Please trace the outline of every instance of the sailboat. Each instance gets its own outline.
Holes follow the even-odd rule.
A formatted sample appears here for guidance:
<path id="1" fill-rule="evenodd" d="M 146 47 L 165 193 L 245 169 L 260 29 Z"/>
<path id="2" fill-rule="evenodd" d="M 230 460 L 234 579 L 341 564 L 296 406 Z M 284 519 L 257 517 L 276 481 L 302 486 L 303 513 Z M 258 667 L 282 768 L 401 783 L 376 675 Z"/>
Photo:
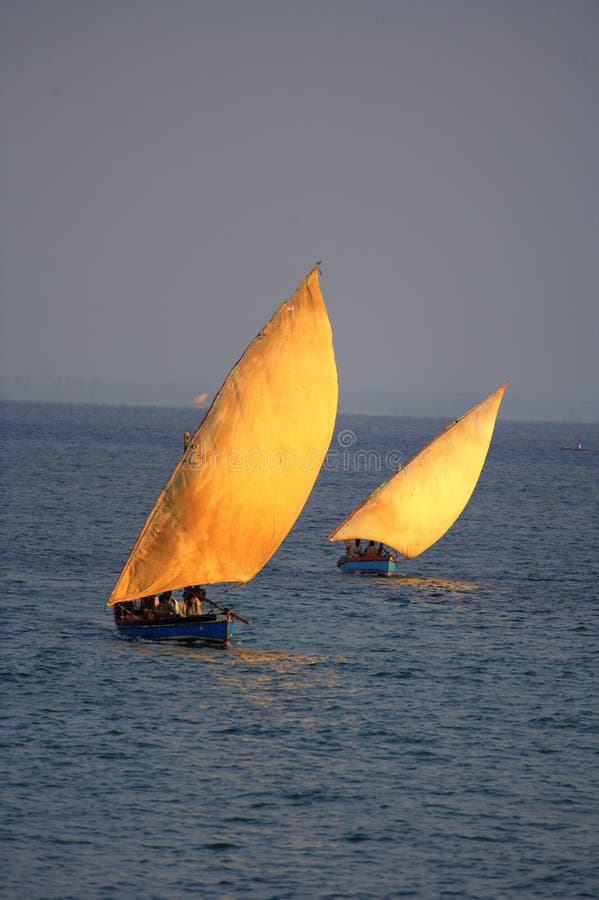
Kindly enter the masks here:
<path id="1" fill-rule="evenodd" d="M 330 443 L 336 418 L 338 387 L 331 327 L 320 288 L 318 262 L 287 301 L 281 304 L 229 373 L 196 432 L 185 442 L 182 456 L 153 507 L 105 604 L 115 608 L 115 626 L 122 637 L 229 645 L 235 619 L 250 621 L 210 599 L 210 613 L 191 616 L 174 615 L 147 617 L 146 600 L 185 588 L 221 583 L 241 584 L 249 581 L 264 567 L 291 529 L 312 490 Z"/>
<path id="2" fill-rule="evenodd" d="M 499 408 L 507 382 L 458 419 L 449 424 L 441 433 L 412 457 L 350 513 L 328 536 L 329 541 L 345 540 L 347 552 L 337 560 L 339 570 L 348 573 L 391 575 L 397 570 L 396 550 L 406 558 L 415 558 L 441 538 L 462 513 L 476 486 L 488 452 Z M 364 541 L 370 543 L 363 553 Z"/>

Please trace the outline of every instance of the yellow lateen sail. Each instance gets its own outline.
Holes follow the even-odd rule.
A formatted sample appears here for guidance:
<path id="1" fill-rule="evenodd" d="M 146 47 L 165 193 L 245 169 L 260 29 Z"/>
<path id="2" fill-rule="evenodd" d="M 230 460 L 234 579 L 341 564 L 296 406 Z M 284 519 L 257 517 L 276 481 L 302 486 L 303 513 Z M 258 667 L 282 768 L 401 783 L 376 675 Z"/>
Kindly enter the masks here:
<path id="1" fill-rule="evenodd" d="M 450 424 L 444 431 L 416 454 L 387 481 L 376 490 L 327 537 L 330 541 L 360 538 L 384 543 L 394 548 L 408 558 L 417 556 L 441 538 L 463 511 L 476 485 L 486 458 L 499 408 L 507 382 L 459 419 Z"/>
<path id="2" fill-rule="evenodd" d="M 281 304 L 229 374 L 148 517 L 106 605 L 179 588 L 189 584 L 248 581 L 265 565 L 292 527 L 312 489 L 331 440 L 337 409 L 337 376 L 330 323 L 320 289 L 317 265 L 288 300 Z"/>

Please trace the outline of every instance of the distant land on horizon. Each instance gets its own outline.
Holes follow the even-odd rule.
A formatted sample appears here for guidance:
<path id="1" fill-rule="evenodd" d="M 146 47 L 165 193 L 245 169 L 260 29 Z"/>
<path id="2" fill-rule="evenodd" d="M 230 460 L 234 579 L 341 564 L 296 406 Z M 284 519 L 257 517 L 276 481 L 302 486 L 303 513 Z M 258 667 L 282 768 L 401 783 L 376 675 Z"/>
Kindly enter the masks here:
<path id="1" fill-rule="evenodd" d="M 0 377 L 0 399 L 17 401 L 93 404 L 184 407 L 206 409 L 212 401 L 216 389 L 210 386 L 179 382 L 145 384 L 123 381 L 100 381 L 70 378 L 45 378 L 37 376 Z M 459 417 L 500 385 L 485 385 L 480 392 L 430 391 L 415 392 L 373 388 L 340 388 L 339 409 L 340 414 L 385 415 L 420 417 Z M 561 397 L 553 403 L 520 395 L 512 384 L 504 396 L 499 417 L 514 420 L 529 420 L 597 423 L 599 419 L 599 400 L 587 400 L 573 401 Z M 194 397 L 205 391 L 210 392 L 203 406 L 194 403 Z"/>

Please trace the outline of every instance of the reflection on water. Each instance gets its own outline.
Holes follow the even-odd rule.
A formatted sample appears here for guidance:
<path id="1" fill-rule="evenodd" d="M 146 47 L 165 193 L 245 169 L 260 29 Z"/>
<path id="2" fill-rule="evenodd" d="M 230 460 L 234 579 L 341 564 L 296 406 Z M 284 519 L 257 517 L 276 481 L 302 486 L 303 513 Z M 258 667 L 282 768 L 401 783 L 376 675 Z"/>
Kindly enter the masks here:
<path id="1" fill-rule="evenodd" d="M 378 595 L 390 587 L 396 589 L 414 588 L 418 593 L 437 597 L 442 595 L 446 599 L 460 599 L 466 594 L 473 594 L 481 589 L 481 584 L 461 579 L 450 579 L 434 576 L 422 576 L 410 574 L 395 573 L 384 577 L 344 574 L 342 578 L 351 580 L 352 584 L 368 585 L 368 599 L 371 599 L 373 592 Z M 366 593 L 365 588 L 360 587 L 360 591 Z M 404 594 L 401 599 L 407 599 Z"/>
<path id="2" fill-rule="evenodd" d="M 410 585 L 422 590 L 431 591 L 441 591 L 448 592 L 457 596 L 466 593 L 472 592 L 478 590 L 480 586 L 476 583 L 463 580 L 455 580 L 436 577 L 428 577 L 412 575 L 399 575 L 389 576 L 395 583 L 399 582 L 405 585 Z"/>
<path id="3" fill-rule="evenodd" d="M 206 663 L 219 664 L 232 664 L 243 662 L 250 665 L 267 664 L 275 664 L 275 668 L 281 670 L 288 664 L 294 668 L 325 664 L 330 661 L 330 657 L 256 649 L 243 649 L 233 646 L 228 649 L 218 648 L 203 645 L 199 642 L 193 643 L 156 642 L 139 640 L 131 641 L 126 641 L 116 635 L 117 639 L 124 647 L 131 648 L 144 655 L 153 655 L 159 653 L 188 659 L 196 656 Z"/>
<path id="4" fill-rule="evenodd" d="M 453 579 L 435 575 L 421 575 L 397 571 L 389 574 L 364 573 L 354 572 L 339 573 L 337 577 L 341 579 L 341 584 L 351 582 L 378 585 L 402 583 L 425 587 L 434 586 L 462 591 L 472 591 L 478 589 L 479 584 L 463 579 Z"/>
<path id="5" fill-rule="evenodd" d="M 230 651 L 231 654 L 250 664 L 270 663 L 274 662 L 281 663 L 291 663 L 294 667 L 299 666 L 308 666 L 328 662 L 330 658 L 321 656 L 307 655 L 300 653 L 289 653 L 278 651 L 273 651 L 254 649 L 236 649 L 233 647 Z"/>

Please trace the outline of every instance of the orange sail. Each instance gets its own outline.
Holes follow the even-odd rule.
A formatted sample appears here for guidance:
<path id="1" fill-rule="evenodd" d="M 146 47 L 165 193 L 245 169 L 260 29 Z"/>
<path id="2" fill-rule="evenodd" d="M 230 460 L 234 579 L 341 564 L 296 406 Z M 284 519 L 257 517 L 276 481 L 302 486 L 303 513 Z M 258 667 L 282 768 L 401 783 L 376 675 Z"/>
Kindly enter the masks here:
<path id="1" fill-rule="evenodd" d="M 331 328 L 319 284 L 317 264 L 289 299 L 283 302 L 228 375 L 148 517 L 109 598 L 107 605 L 193 584 L 248 581 L 264 566 L 293 526 L 312 489 L 329 446 L 336 416 L 338 388 Z"/>
<path id="2" fill-rule="evenodd" d="M 441 538 L 459 517 L 471 497 L 485 462 L 502 397 L 509 381 L 459 419 L 450 424 L 443 432 L 417 453 L 388 480 L 364 500 L 327 538 L 331 541 L 361 538 L 389 545 L 409 559 L 417 556 Z"/>

